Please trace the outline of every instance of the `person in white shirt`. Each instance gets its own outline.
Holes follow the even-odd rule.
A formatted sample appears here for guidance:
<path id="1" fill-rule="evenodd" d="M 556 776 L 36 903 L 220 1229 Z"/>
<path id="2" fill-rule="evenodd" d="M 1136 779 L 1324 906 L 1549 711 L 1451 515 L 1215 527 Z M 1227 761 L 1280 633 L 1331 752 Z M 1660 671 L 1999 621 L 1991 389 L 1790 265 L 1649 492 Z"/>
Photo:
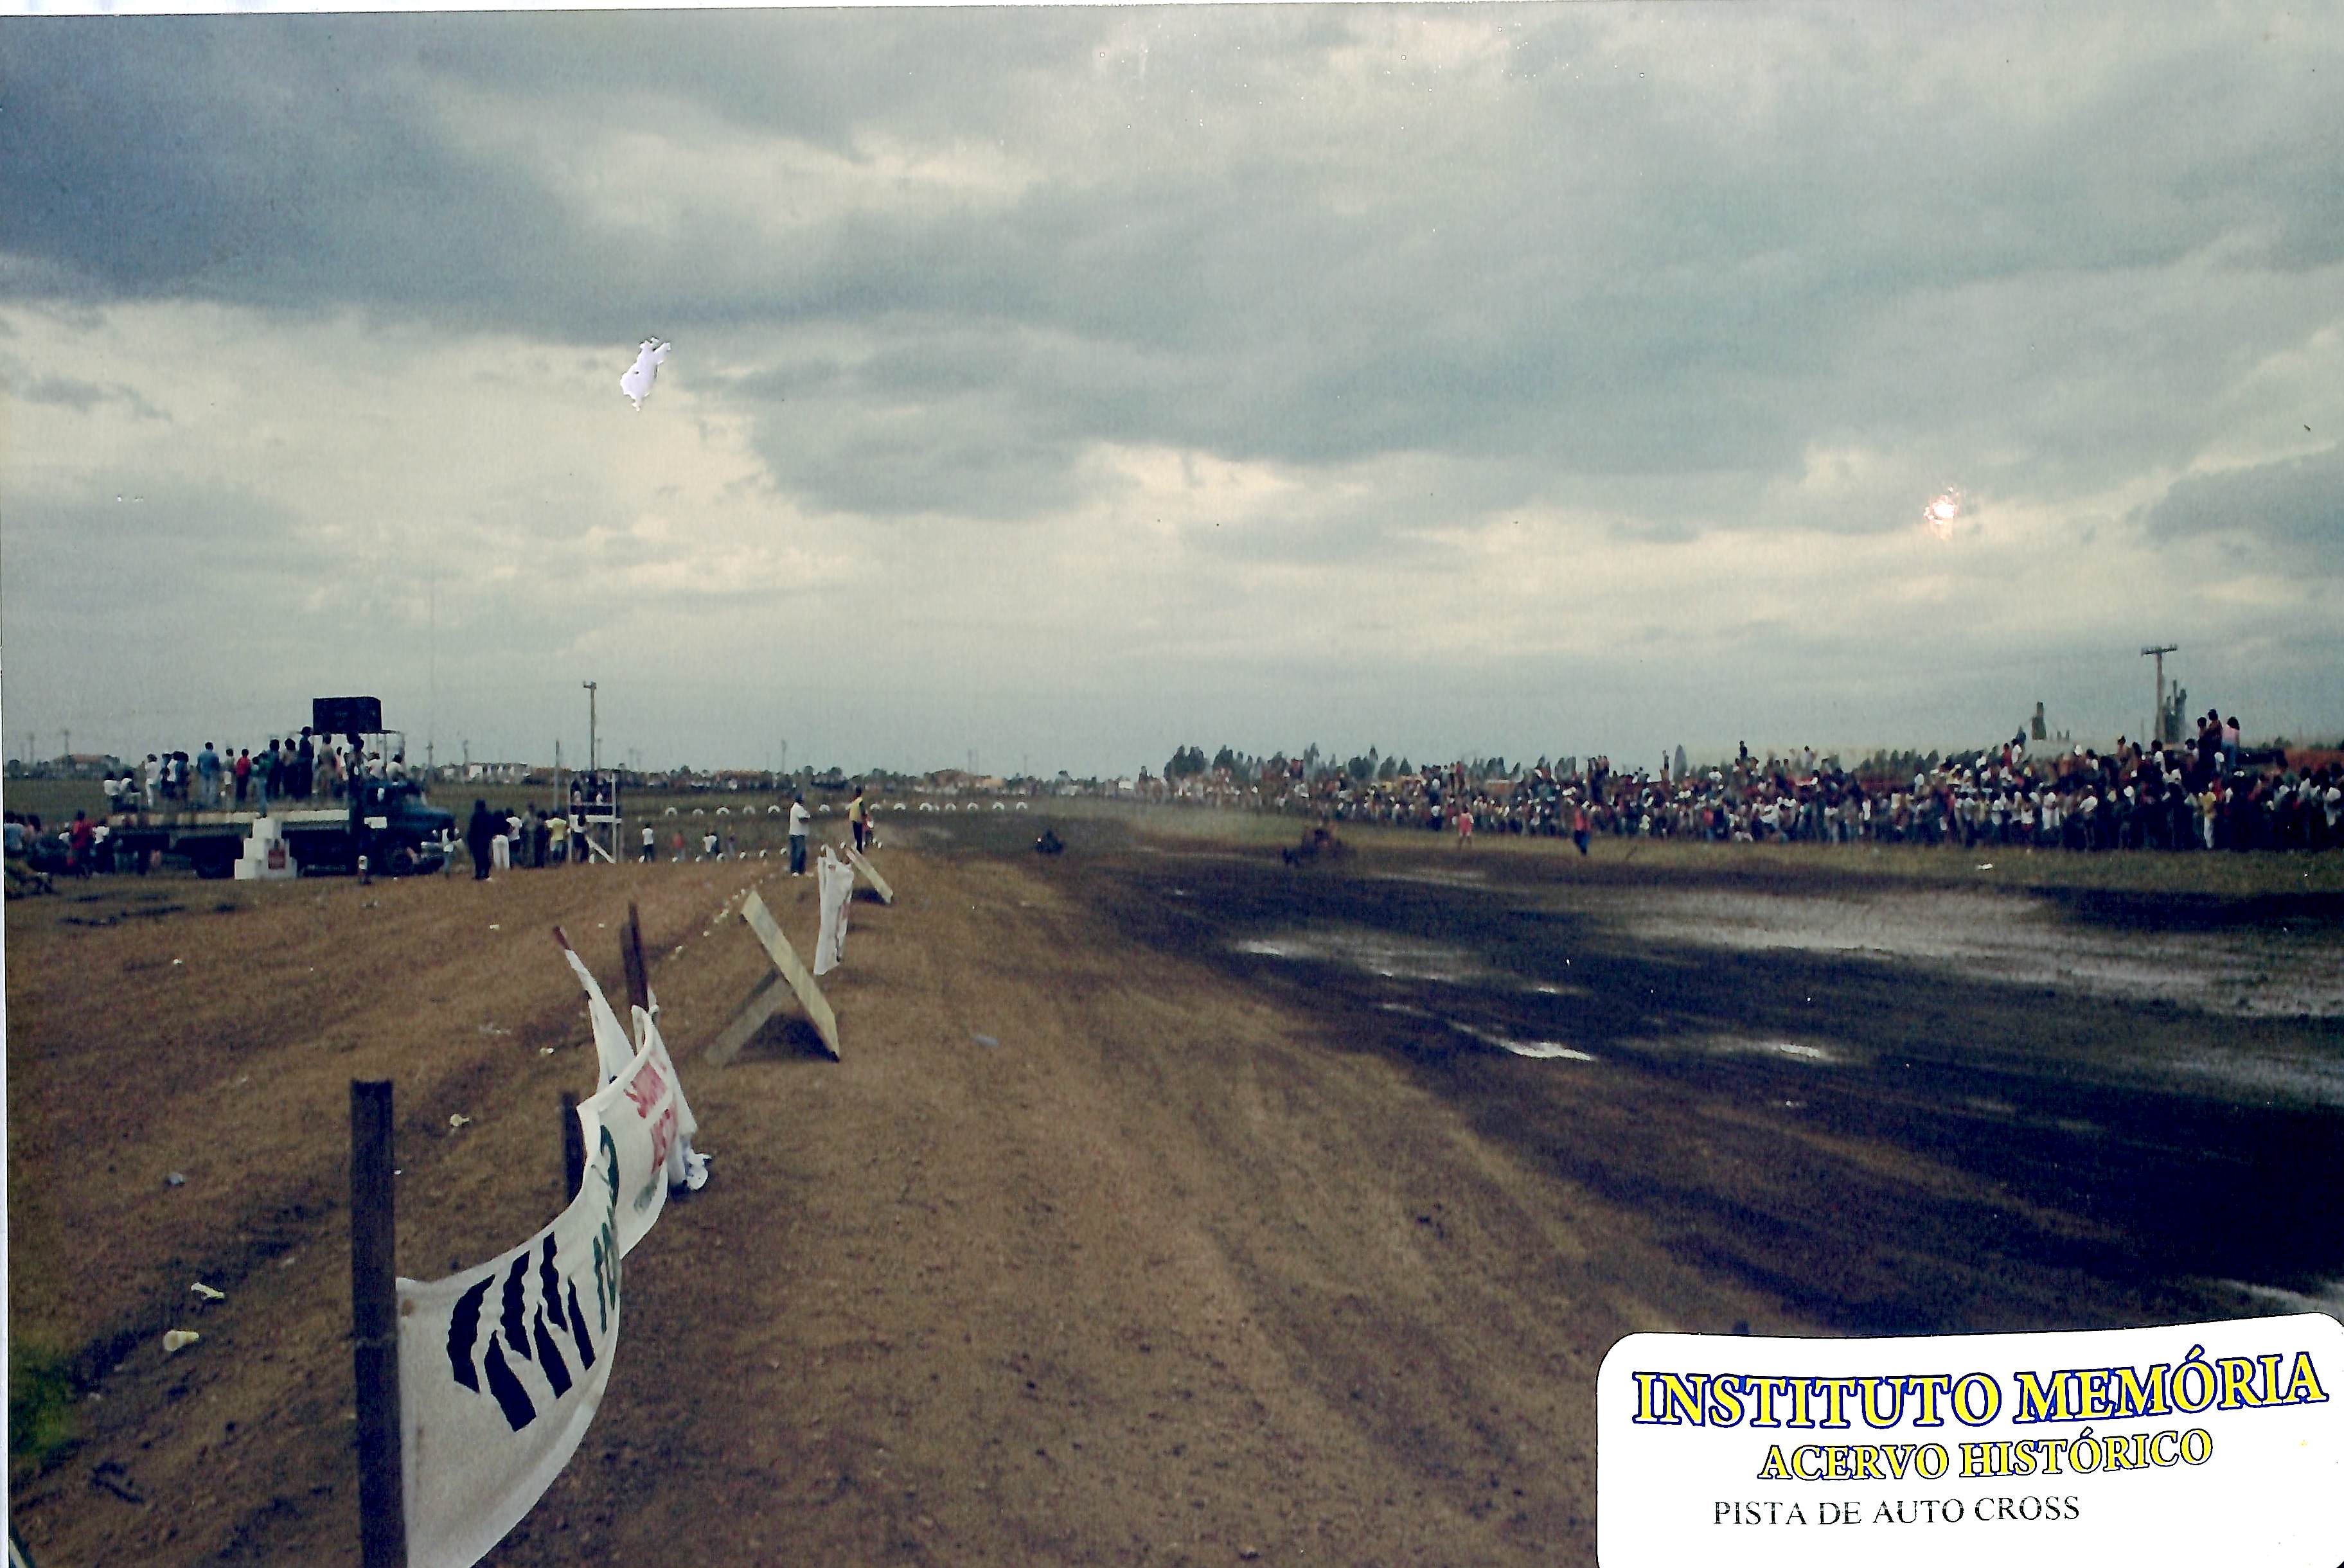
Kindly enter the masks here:
<path id="1" fill-rule="evenodd" d="M 805 808 L 802 793 L 794 796 L 788 818 L 791 876 L 799 877 L 804 874 L 807 848 L 807 837 L 810 829 L 811 817 Z"/>
<path id="2" fill-rule="evenodd" d="M 647 822 L 642 829 L 641 858 L 643 863 L 650 863 L 655 859 L 656 839 L 655 830 L 652 825 Z"/>

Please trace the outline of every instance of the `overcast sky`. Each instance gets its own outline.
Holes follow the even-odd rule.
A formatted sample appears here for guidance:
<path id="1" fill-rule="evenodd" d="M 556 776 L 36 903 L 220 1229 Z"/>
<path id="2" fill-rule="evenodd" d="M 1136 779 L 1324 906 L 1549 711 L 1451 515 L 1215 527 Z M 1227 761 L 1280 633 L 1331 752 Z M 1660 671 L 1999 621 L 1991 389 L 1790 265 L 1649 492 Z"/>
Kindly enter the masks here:
<path id="1" fill-rule="evenodd" d="M 2344 732 L 2344 11 L 2187 2 L 2162 7 L 1284 7 L 12 20 L 0 28 L 0 607 L 7 753 L 256 744 L 304 720 L 311 695 L 376 693 L 419 755 L 575 759 L 596 679 L 605 757 L 704 765 L 985 766 L 1131 771 L 1181 745 L 1655 759 L 1664 747 L 1983 743 L 2033 712 L 2096 745 L 2147 724 L 2149 642 L 2178 642 L 2169 670 L 2256 735 Z M 675 346 L 640 413 L 617 387 L 646 335 Z M 1961 513 L 1941 531 L 1922 512 L 1952 487 Z"/>

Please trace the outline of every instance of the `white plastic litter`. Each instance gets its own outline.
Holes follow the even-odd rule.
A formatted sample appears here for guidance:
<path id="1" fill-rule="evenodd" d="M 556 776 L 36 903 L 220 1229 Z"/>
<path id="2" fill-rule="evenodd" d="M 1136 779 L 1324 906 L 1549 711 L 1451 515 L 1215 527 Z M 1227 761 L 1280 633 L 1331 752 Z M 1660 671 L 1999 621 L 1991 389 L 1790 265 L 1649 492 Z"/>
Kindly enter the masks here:
<path id="1" fill-rule="evenodd" d="M 622 392 L 629 397 L 636 411 L 641 412 L 644 401 L 652 392 L 659 367 L 664 361 L 672 349 L 672 344 L 653 337 L 641 341 L 637 358 L 629 370 L 622 374 L 620 383 Z"/>

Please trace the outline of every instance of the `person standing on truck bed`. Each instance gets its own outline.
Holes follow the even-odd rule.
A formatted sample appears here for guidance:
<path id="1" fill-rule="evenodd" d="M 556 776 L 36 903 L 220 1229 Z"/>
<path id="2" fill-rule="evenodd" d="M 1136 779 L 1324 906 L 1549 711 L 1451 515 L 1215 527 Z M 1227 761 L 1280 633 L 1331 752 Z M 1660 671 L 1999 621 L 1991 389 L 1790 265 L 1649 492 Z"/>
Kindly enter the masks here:
<path id="1" fill-rule="evenodd" d="M 234 782 L 234 797 L 236 807 L 241 810 L 246 805 L 253 771 L 253 760 L 248 749 L 240 749 L 230 769 Z"/>
<path id="2" fill-rule="evenodd" d="M 207 740 L 197 760 L 201 804 L 207 808 L 217 808 L 220 803 L 220 786 L 221 759 L 211 741 Z"/>

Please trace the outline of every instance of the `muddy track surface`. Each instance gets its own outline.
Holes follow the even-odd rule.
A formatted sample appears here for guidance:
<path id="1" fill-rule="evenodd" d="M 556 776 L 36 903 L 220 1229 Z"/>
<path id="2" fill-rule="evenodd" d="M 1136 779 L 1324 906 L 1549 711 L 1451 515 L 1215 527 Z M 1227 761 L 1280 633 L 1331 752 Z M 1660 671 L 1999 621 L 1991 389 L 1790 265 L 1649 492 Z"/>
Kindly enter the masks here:
<path id="1" fill-rule="evenodd" d="M 628 1324 L 603 1408 L 566 1473 L 489 1562 L 538 1564 L 680 1548 L 699 1563 L 1591 1563 L 1593 1372 L 1609 1344 L 1635 1329 L 1833 1332 L 2074 1326 L 2278 1310 L 2343 1272 L 2332 1206 L 2289 1173 L 2344 1151 L 2329 1077 L 2343 1045 L 2332 1013 L 2256 1013 L 1985 976 L 1945 955 L 1656 935 L 1639 877 L 1531 856 L 1500 869 L 1386 848 L 1294 874 L 1268 849 L 1135 840 L 1112 825 L 1068 820 L 1060 859 L 1015 853 L 1037 824 L 904 824 L 883 856 L 898 903 L 857 903 L 846 966 L 827 981 L 847 1049 L 832 1063 L 785 1014 L 723 1069 L 697 1060 L 764 966 L 729 904 L 754 878 L 793 939 L 811 937 L 813 889 L 751 861 L 384 884 L 131 885 L 8 910 L 11 1332 L 55 1356 L 76 1392 L 70 1441 L 13 1475 L 14 1516 L 42 1563 L 355 1561 L 345 1192 L 349 1080 L 389 1075 L 399 1084 L 402 1271 L 430 1277 L 510 1245 L 559 1206 L 558 1093 L 591 1089 L 592 1059 L 576 990 L 546 933 L 560 922 L 616 993 L 618 923 L 640 902 L 666 1028 L 716 1173 L 630 1258 Z M 2281 969 L 2333 910 L 2167 910 L 2147 895 L 2122 920 L 2268 946 Z M 2060 906 L 2051 918 L 2082 941 L 2117 916 Z M 167 1358 L 166 1327 L 204 1335 Z"/>

